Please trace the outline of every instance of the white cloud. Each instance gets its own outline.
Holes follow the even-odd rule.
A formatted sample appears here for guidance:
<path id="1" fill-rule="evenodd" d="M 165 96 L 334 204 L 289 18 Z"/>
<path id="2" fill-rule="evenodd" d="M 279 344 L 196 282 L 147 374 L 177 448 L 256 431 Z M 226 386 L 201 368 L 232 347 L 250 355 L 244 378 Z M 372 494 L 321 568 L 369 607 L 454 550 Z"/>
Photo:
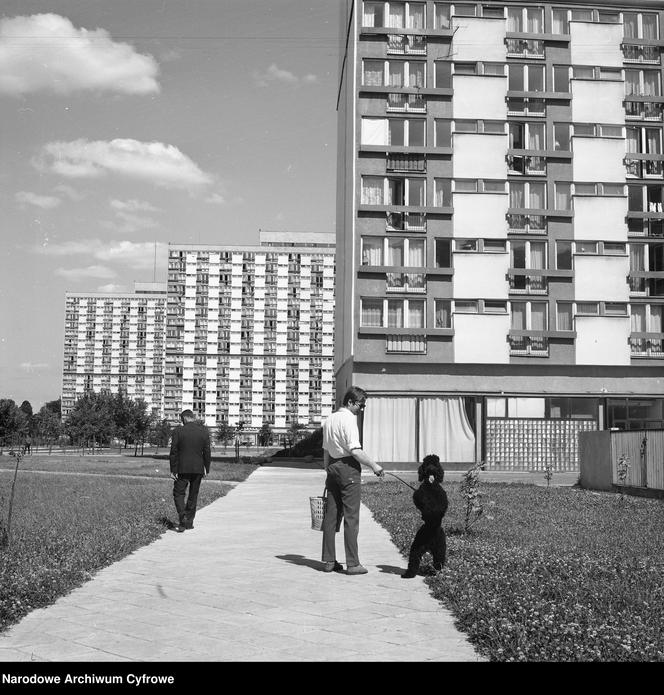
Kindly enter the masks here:
<path id="1" fill-rule="evenodd" d="M 50 368 L 50 365 L 47 363 L 40 363 L 24 362 L 19 365 L 20 369 L 29 373 L 37 371 L 45 370 Z"/>
<path id="2" fill-rule="evenodd" d="M 124 286 L 111 283 L 102 285 L 97 288 L 97 291 L 102 292 L 122 292 L 126 289 Z"/>
<path id="3" fill-rule="evenodd" d="M 257 86 L 261 87 L 265 87 L 272 83 L 277 82 L 294 85 L 305 84 L 312 84 L 318 82 L 318 78 L 312 74 L 308 74 L 300 77 L 288 70 L 280 68 L 273 63 L 264 72 L 256 71 L 253 72 L 253 77 Z"/>
<path id="4" fill-rule="evenodd" d="M 110 173 L 120 176 L 152 183 L 157 186 L 193 190 L 209 185 L 213 182 L 213 177 L 203 171 L 188 157 L 176 147 L 158 142 L 142 142 L 132 139 L 116 139 L 109 141 L 89 141 L 80 139 L 71 142 L 56 141 L 46 144 L 38 157 L 33 160 L 33 164 L 39 171 L 49 171 L 69 178 L 100 178 Z"/>
<path id="5" fill-rule="evenodd" d="M 110 207 L 117 211 L 132 212 L 155 212 L 159 209 L 147 202 L 134 199 L 123 201 L 115 199 L 110 200 Z"/>
<path id="6" fill-rule="evenodd" d="M 76 202 L 83 200 L 85 198 L 85 194 L 81 193 L 75 189 L 71 186 L 64 184 L 59 184 L 53 188 L 53 191 L 60 194 L 65 196 Z"/>
<path id="7" fill-rule="evenodd" d="M 116 277 L 117 273 L 113 270 L 104 266 L 98 265 L 91 265 L 86 267 L 69 269 L 61 268 L 57 268 L 54 272 L 55 275 L 62 277 L 68 280 L 75 281 L 91 278 L 98 279 L 109 279 Z"/>
<path id="8" fill-rule="evenodd" d="M 219 193 L 213 193 L 205 199 L 205 202 L 212 204 L 224 205 L 227 202 L 223 195 Z"/>
<path id="9" fill-rule="evenodd" d="M 110 242 L 97 239 L 78 240 L 33 247 L 33 251 L 42 255 L 58 257 L 81 256 L 87 256 L 96 261 L 104 263 L 116 263 L 132 269 L 145 270 L 153 268 L 155 257 L 155 242 L 132 242 L 127 240 Z M 163 261 L 167 254 L 167 244 L 156 242 L 156 252 L 157 264 Z M 98 276 L 103 278 L 114 277 L 115 273 L 111 276 Z"/>
<path id="10" fill-rule="evenodd" d="M 117 221 L 104 221 L 100 223 L 102 227 L 118 234 L 133 234 L 138 231 L 155 228 L 158 227 L 158 222 L 152 218 L 121 211 L 117 211 Z"/>
<path id="11" fill-rule="evenodd" d="M 109 91 L 130 94 L 158 93 L 158 64 L 152 56 L 138 53 L 130 44 L 114 41 L 105 29 L 77 29 L 68 18 L 52 13 L 0 19 L 0 93 L 19 95 L 42 91 L 66 94 L 81 90 Z"/>
<path id="12" fill-rule="evenodd" d="M 15 198 L 21 207 L 24 208 L 29 205 L 35 206 L 44 209 L 52 209 L 59 206 L 62 202 L 60 198 L 53 196 L 36 194 L 28 191 L 20 191 L 16 193 Z"/>

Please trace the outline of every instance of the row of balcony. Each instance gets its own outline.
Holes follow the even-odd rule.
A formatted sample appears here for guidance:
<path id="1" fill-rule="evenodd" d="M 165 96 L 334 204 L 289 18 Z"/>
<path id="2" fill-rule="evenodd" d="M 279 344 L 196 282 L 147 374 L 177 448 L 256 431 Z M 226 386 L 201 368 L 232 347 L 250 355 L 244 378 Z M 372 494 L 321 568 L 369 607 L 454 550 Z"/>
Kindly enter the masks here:
<path id="1" fill-rule="evenodd" d="M 549 357 L 549 338 L 544 335 L 509 334 L 507 338 L 510 346 L 510 355 L 516 357 L 522 356 Z M 386 335 L 385 350 L 387 354 L 417 354 L 421 355 L 427 353 L 427 339 L 425 335 Z M 630 355 L 635 358 L 664 358 L 664 338 L 660 337 L 654 338 L 629 337 Z"/>

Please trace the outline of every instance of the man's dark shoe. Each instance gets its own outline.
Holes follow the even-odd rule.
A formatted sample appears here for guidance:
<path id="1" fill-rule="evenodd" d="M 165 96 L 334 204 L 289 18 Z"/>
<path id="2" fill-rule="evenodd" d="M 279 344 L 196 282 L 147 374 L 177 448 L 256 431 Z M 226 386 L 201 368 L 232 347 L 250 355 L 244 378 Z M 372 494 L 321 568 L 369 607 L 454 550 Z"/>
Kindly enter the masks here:
<path id="1" fill-rule="evenodd" d="M 353 566 L 347 567 L 346 574 L 351 575 L 357 575 L 369 573 L 367 569 L 361 565 L 357 565 Z"/>
<path id="2" fill-rule="evenodd" d="M 175 531 L 179 533 L 180 533 L 184 532 L 186 527 L 184 525 L 180 524 L 179 524 L 175 527 Z"/>
<path id="3" fill-rule="evenodd" d="M 323 572 L 343 572 L 343 567 L 339 562 L 333 561 L 335 562 L 324 562 Z"/>

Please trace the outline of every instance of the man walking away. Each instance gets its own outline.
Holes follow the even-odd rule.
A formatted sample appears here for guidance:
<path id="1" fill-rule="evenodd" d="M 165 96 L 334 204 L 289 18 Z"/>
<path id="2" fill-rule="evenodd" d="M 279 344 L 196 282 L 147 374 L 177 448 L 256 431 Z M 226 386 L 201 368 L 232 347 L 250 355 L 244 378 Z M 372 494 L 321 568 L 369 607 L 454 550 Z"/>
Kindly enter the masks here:
<path id="1" fill-rule="evenodd" d="M 181 413 L 182 425 L 175 428 L 173 432 L 170 453 L 170 464 L 171 476 L 174 480 L 173 497 L 179 520 L 176 532 L 182 532 L 186 529 L 193 529 L 193 523 L 196 512 L 197 498 L 202 478 L 209 473 L 211 460 L 210 439 L 208 429 L 198 421 L 191 410 L 186 410 Z M 188 496 L 185 504 L 185 494 L 189 486 Z"/>

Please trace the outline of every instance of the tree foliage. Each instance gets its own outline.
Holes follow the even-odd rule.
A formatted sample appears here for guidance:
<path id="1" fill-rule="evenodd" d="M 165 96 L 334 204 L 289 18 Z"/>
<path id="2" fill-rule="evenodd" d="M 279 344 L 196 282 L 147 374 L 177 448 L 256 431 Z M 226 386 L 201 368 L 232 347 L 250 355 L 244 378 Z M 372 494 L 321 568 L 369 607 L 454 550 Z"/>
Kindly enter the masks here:
<path id="1" fill-rule="evenodd" d="M 215 435 L 217 440 L 226 446 L 229 440 L 232 440 L 236 433 L 236 429 L 223 420 L 217 427 Z"/>
<path id="2" fill-rule="evenodd" d="M 0 444 L 7 445 L 18 442 L 27 434 L 29 423 L 26 413 L 17 406 L 14 400 L 10 399 L 0 399 Z"/>

